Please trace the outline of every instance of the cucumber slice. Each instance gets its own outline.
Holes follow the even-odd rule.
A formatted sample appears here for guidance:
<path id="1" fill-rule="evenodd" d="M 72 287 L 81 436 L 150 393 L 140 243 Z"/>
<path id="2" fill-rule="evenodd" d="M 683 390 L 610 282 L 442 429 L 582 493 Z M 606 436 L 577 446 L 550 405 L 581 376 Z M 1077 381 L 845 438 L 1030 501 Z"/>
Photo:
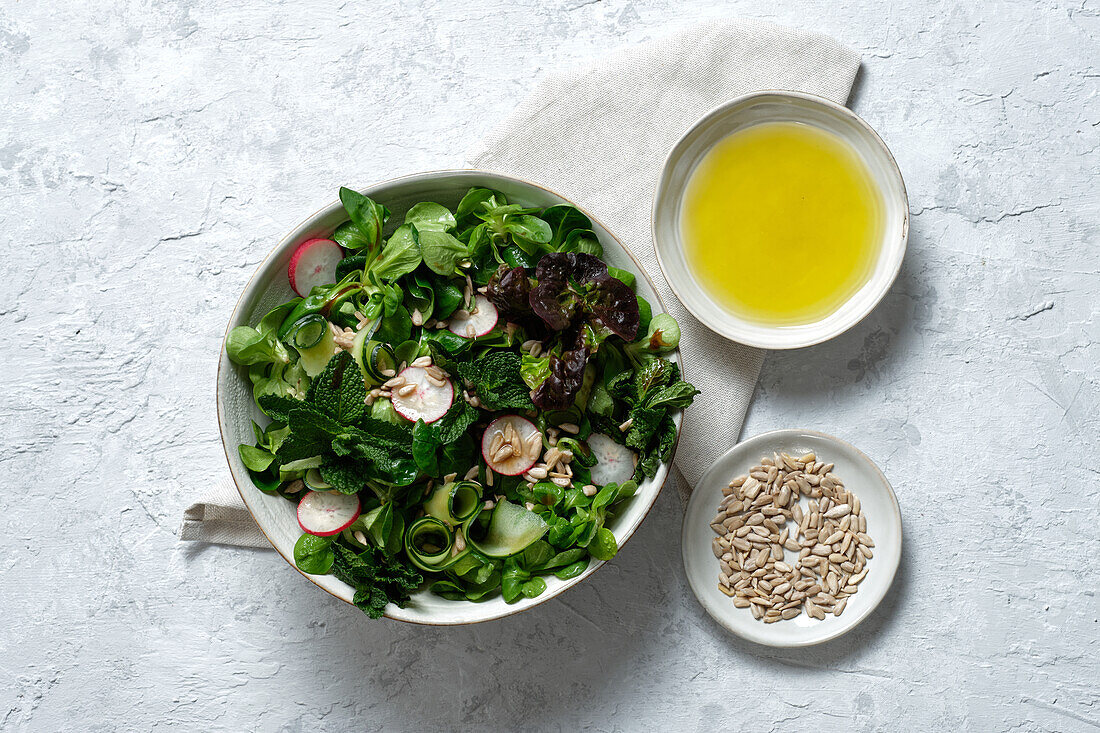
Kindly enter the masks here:
<path id="1" fill-rule="evenodd" d="M 480 508 L 482 487 L 474 481 L 459 481 L 437 487 L 423 506 L 427 514 L 451 525 L 457 525 L 472 517 Z"/>
<path id="2" fill-rule="evenodd" d="M 382 342 L 370 339 L 366 332 L 370 329 L 361 330 L 353 343 L 352 355 L 368 383 L 374 385 L 381 384 L 395 374 L 398 363 L 393 348 Z M 388 377 L 386 371 L 392 372 Z"/>
<path id="3" fill-rule="evenodd" d="M 434 517 L 425 516 L 412 523 L 405 534 L 405 547 L 406 555 L 415 566 L 428 573 L 439 573 L 445 571 L 455 571 L 460 575 L 472 568 L 479 567 L 487 562 L 486 558 L 474 552 L 467 542 L 463 550 L 458 549 L 464 541 L 462 534 L 464 530 L 460 527 L 453 531 L 446 524 Z"/>
<path id="4" fill-rule="evenodd" d="M 315 377 L 323 371 L 328 362 L 334 355 L 336 348 L 332 329 L 327 327 L 327 320 L 320 341 L 311 347 L 298 349 L 302 367 L 309 377 Z"/>
<path id="5" fill-rule="evenodd" d="M 328 324 L 324 317 L 319 314 L 310 314 L 293 324 L 287 338 L 297 350 L 307 349 L 317 345 L 322 339 L 326 330 L 328 330 Z"/>
<path id="6" fill-rule="evenodd" d="M 546 521 L 539 515 L 511 502 L 502 500 L 493 508 L 487 533 L 483 539 L 475 541 L 472 537 L 467 537 L 467 542 L 488 557 L 501 558 L 510 556 L 522 551 L 543 536 L 549 527 Z M 476 513 L 474 517 L 468 524 L 472 526 L 477 517 Z"/>
<path id="7" fill-rule="evenodd" d="M 319 491 L 326 491 L 332 489 L 332 485 L 324 481 L 318 468 L 309 468 L 303 477 L 303 482 L 310 490 Z"/>
<path id="8" fill-rule="evenodd" d="M 406 531 L 404 543 L 407 556 L 418 568 L 430 572 L 438 572 L 448 564 L 454 542 L 454 536 L 450 528 L 439 519 L 431 516 L 425 516 L 413 522 Z"/>
<path id="9" fill-rule="evenodd" d="M 322 461 L 322 456 L 318 455 L 285 463 L 281 465 L 281 470 L 293 472 L 294 471 L 305 471 L 311 468 L 316 468 L 320 466 Z"/>
<path id="10" fill-rule="evenodd" d="M 385 372 L 396 372 L 398 362 L 393 348 L 386 344 L 372 341 L 368 350 L 370 355 L 365 359 L 365 365 L 368 372 L 373 378 L 382 381 L 386 380 Z"/>

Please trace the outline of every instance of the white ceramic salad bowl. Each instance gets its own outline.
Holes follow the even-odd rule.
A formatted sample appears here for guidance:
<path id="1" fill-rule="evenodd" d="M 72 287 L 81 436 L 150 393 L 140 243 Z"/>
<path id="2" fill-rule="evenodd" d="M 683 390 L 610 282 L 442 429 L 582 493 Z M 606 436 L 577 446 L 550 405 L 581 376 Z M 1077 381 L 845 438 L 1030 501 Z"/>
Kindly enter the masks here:
<path id="1" fill-rule="evenodd" d="M 251 419 L 265 425 L 267 421 L 255 404 L 245 368 L 231 363 L 222 345 L 218 372 L 217 401 L 220 433 L 233 480 L 259 528 L 291 567 L 297 569 L 293 560 L 293 546 L 301 534 L 293 504 L 278 495 L 263 493 L 254 486 L 238 454 L 237 444 L 253 442 Z M 361 192 L 388 207 L 399 222 L 408 208 L 419 201 L 434 201 L 452 209 L 471 187 L 484 187 L 501 191 L 513 202 L 538 207 L 574 203 L 538 185 L 499 174 L 470 170 L 446 170 L 416 174 L 369 186 Z M 338 200 L 304 220 L 279 242 L 249 281 L 229 320 L 227 332 L 240 325 L 254 325 L 264 313 L 295 296 L 288 283 L 287 270 L 291 255 L 300 243 L 315 237 L 328 237 L 348 216 Z M 590 576 L 604 563 L 594 560 L 580 576 L 567 580 L 546 576 L 547 590 L 537 597 L 508 604 L 500 596 L 481 602 L 451 601 L 429 593 L 425 587 L 414 594 L 405 608 L 387 605 L 385 617 L 427 625 L 457 625 L 485 621 L 521 612 L 556 596 Z M 666 462 L 653 478 L 644 481 L 608 526 L 620 547 L 629 539 L 654 504 L 670 467 Z M 637 293 L 651 303 L 654 314 L 665 310 L 651 280 L 620 242 L 592 215 L 586 212 L 604 249 L 603 259 L 610 265 L 635 273 Z M 335 597 L 351 604 L 354 590 L 333 576 L 301 574 Z M 678 351 L 666 357 L 680 363 Z M 678 413 L 675 418 L 678 431 L 683 419 Z"/>

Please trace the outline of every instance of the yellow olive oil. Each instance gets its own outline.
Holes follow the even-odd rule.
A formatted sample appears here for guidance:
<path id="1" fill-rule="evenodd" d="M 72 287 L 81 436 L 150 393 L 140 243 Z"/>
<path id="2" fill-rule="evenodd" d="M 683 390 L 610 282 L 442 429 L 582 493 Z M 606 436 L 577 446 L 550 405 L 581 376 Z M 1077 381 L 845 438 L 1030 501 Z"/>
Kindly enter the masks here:
<path id="1" fill-rule="evenodd" d="M 688 266 L 712 299 L 738 317 L 766 325 L 799 325 L 818 322 L 837 310 L 867 282 L 877 258 L 884 218 L 884 201 L 866 165 L 856 152 L 836 135 L 812 126 L 791 122 L 763 123 L 731 134 L 706 154 L 688 181 L 679 219 Z"/>

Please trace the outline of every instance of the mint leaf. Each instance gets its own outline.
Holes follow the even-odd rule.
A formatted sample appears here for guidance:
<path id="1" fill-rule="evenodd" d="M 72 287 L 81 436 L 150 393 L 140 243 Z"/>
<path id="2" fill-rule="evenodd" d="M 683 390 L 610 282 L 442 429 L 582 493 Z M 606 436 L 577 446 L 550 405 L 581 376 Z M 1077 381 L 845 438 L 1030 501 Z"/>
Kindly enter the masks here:
<path id="1" fill-rule="evenodd" d="M 463 362 L 456 362 L 455 367 L 462 378 L 472 383 L 482 404 L 490 410 L 515 409 L 529 409 L 533 407 L 529 390 L 521 375 L 521 358 L 519 354 L 508 351 L 494 351 L 471 361 Z"/>
<path id="2" fill-rule="evenodd" d="M 413 591 L 423 582 L 423 577 L 412 568 L 394 560 L 388 560 L 379 548 L 371 546 L 358 553 L 337 541 L 333 544 L 334 554 L 332 573 L 339 579 L 357 589 L 352 602 L 371 618 L 381 617 L 388 601 L 404 607 Z"/>
<path id="3" fill-rule="evenodd" d="M 270 393 L 261 395 L 258 399 L 258 403 L 263 412 L 277 422 L 287 422 L 289 411 L 302 405 L 301 401 L 284 395 Z"/>
<path id="4" fill-rule="evenodd" d="M 373 477 L 400 486 L 405 486 L 415 481 L 418 476 L 418 466 L 412 458 L 400 455 L 401 452 L 411 453 L 411 445 L 400 445 L 400 451 L 387 446 L 384 440 L 356 428 L 345 428 L 340 434 L 334 437 L 331 447 L 337 456 L 364 459 L 371 462 L 366 471 L 367 478 Z"/>
<path id="5" fill-rule="evenodd" d="M 368 437 L 364 439 L 386 450 L 397 451 L 408 454 L 412 454 L 412 434 L 410 428 L 369 417 L 364 417 L 358 421 L 357 426 L 360 432 L 365 433 Z"/>
<path id="6" fill-rule="evenodd" d="M 326 459 L 319 469 L 323 480 L 331 485 L 338 491 L 345 494 L 354 494 L 366 488 L 366 468 L 355 459 L 334 457 Z"/>
<path id="7" fill-rule="evenodd" d="M 477 410 L 464 400 L 458 400 L 436 424 L 440 443 L 445 445 L 450 444 L 458 440 L 478 418 Z"/>
<path id="8" fill-rule="evenodd" d="M 350 425 L 361 419 L 365 413 L 366 388 L 362 373 L 356 365 L 349 352 L 341 350 L 339 354 L 330 359 L 326 367 L 311 384 L 306 397 L 306 403 L 314 406 L 336 419 L 341 425 Z"/>

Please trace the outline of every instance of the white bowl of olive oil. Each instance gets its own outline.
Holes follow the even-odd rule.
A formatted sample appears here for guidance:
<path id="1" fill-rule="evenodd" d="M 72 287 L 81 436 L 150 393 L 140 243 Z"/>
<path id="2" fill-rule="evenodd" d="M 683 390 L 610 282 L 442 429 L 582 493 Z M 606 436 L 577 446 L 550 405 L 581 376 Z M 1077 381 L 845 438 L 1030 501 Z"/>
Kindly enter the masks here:
<path id="1" fill-rule="evenodd" d="M 763 348 L 780 349 L 810 346 L 835 337 L 860 321 L 877 305 L 895 280 L 903 259 L 908 235 L 908 202 L 902 176 L 887 146 L 868 124 L 846 108 L 816 96 L 792 92 L 761 92 L 740 97 L 711 111 L 687 132 L 668 155 L 658 186 L 653 208 L 653 232 L 657 257 L 667 281 L 687 309 L 712 330 L 737 342 Z"/>

